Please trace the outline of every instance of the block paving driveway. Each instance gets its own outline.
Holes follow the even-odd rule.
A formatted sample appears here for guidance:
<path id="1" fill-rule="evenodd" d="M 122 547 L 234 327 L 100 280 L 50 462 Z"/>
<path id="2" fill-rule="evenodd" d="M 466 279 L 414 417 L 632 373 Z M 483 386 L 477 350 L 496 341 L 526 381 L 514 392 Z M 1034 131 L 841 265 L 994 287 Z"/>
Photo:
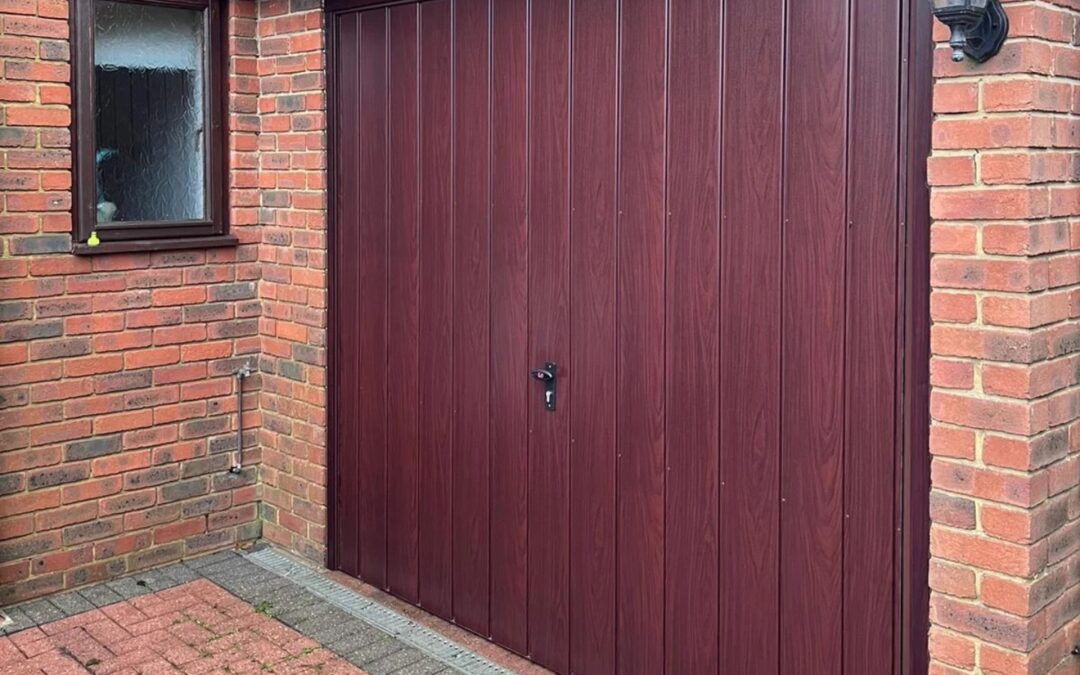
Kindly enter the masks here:
<path id="1" fill-rule="evenodd" d="M 310 569 L 297 562 L 280 574 L 254 562 L 250 556 L 234 551 L 225 551 L 2 609 L 11 621 L 0 627 L 0 675 L 121 674 L 242 673 L 295 673 L 395 675 L 469 674 L 494 675 L 519 670 L 500 667 L 480 657 L 481 646 L 445 640 L 439 653 L 381 628 L 304 587 L 296 570 Z M 351 589 L 338 585 L 340 592 L 359 598 Z"/>
<path id="2" fill-rule="evenodd" d="M 99 675 L 126 673 L 296 673 L 351 674 L 363 672 L 305 636 L 278 622 L 209 581 L 201 579 L 165 590 L 135 597 L 0 638 L 0 663 L 5 674 L 14 675 L 49 673 L 92 673 Z"/>

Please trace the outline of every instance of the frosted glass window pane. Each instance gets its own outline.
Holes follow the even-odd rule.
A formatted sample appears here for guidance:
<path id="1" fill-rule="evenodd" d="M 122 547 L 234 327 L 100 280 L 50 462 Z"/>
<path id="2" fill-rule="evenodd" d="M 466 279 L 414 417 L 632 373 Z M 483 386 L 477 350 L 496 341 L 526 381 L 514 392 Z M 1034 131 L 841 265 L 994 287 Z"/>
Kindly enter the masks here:
<path id="1" fill-rule="evenodd" d="M 94 51 L 96 155 L 96 207 L 98 223 L 145 221 L 188 221 L 205 219 L 205 173 L 204 64 L 205 42 L 203 11 L 101 0 L 96 3 Z"/>

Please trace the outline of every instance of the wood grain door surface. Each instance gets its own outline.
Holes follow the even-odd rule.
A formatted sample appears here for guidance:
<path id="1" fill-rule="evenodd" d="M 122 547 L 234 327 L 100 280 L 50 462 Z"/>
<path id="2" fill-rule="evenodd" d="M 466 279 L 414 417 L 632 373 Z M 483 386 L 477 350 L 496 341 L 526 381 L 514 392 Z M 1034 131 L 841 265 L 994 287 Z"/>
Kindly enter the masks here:
<path id="1" fill-rule="evenodd" d="M 864 674 L 893 672 L 898 656 L 899 530 L 898 379 L 902 272 L 903 4 L 890 0 L 433 0 L 333 14 L 333 232 L 335 380 L 332 553 L 335 566 L 562 673 Z M 557 410 L 544 410 L 544 387 L 528 374 L 548 361 L 557 363 Z"/>

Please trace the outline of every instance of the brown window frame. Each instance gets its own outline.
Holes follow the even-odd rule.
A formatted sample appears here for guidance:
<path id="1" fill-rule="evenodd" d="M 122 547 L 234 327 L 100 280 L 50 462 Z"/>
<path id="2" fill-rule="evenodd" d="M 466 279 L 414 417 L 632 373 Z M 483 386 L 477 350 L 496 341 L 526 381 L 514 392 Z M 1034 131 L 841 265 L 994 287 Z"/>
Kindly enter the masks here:
<path id="1" fill-rule="evenodd" d="M 237 245 L 237 238 L 229 234 L 226 161 L 228 155 L 227 108 L 228 93 L 225 54 L 227 35 L 220 0 L 112 0 L 133 4 L 203 10 L 205 24 L 203 114 L 210 131 L 204 135 L 204 184 L 206 199 L 204 219 L 185 221 L 134 221 L 104 224 L 97 224 L 95 163 L 96 143 L 94 80 L 94 19 L 97 0 L 80 0 L 71 4 L 71 27 L 73 82 L 73 187 L 72 230 L 73 254 L 86 255 L 125 251 L 146 251 L 201 248 Z M 101 243 L 91 246 L 87 241 L 95 230 Z"/>

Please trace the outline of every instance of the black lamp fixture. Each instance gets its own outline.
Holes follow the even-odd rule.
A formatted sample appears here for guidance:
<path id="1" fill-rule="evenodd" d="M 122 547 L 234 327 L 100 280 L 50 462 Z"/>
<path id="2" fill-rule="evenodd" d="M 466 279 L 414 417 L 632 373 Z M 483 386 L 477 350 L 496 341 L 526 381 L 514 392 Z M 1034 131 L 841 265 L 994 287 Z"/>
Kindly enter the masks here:
<path id="1" fill-rule="evenodd" d="M 997 54 L 1004 42 L 1008 32 L 1008 20 L 999 0 L 930 0 L 934 16 L 951 29 L 950 45 L 953 49 L 952 60 L 956 62 L 962 61 L 966 56 L 980 63 L 985 61 Z"/>

